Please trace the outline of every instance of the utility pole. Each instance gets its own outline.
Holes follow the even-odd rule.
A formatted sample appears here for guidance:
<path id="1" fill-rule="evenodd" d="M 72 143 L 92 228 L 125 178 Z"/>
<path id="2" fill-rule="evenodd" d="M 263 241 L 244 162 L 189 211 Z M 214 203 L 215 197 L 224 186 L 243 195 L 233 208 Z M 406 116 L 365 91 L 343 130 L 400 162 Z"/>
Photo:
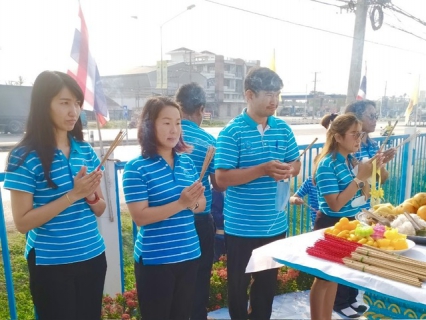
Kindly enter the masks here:
<path id="1" fill-rule="evenodd" d="M 381 118 L 382 116 L 384 102 L 386 98 L 387 86 L 387 80 L 385 83 L 384 97 L 383 95 L 381 106 L 380 108 L 380 112 L 379 114 Z"/>
<path id="2" fill-rule="evenodd" d="M 320 72 L 315 71 L 314 74 L 314 82 L 313 98 L 312 115 L 312 119 L 314 119 L 315 115 L 315 109 L 317 94 L 316 86 L 317 82 L 317 74 Z"/>
<path id="3" fill-rule="evenodd" d="M 353 39 L 351 62 L 346 101 L 346 104 L 349 104 L 356 100 L 356 96 L 359 89 L 360 83 L 362 66 L 363 56 L 364 41 L 368 7 L 368 0 L 357 0 L 356 7 L 356 14 Z"/>
<path id="4" fill-rule="evenodd" d="M 316 95 L 316 91 L 317 77 L 317 73 L 320 73 L 318 72 L 314 72 L 314 82 L 313 80 L 314 84 L 314 88 L 313 92 L 314 90 L 314 95 Z"/>

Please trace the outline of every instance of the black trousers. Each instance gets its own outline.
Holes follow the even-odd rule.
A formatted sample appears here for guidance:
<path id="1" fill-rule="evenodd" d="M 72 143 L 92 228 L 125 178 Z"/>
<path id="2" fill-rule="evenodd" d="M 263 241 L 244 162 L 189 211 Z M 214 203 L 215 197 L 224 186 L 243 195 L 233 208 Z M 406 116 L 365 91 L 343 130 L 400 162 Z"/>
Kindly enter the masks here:
<path id="1" fill-rule="evenodd" d="M 135 261 L 135 274 L 138 298 L 141 314 L 143 320 L 189 319 L 191 315 L 197 271 L 198 269 L 199 259 L 192 260 L 173 264 L 155 265 L 143 265 L 142 257 L 139 263 Z"/>
<path id="2" fill-rule="evenodd" d="M 37 315 L 39 320 L 99 320 L 101 316 L 102 298 L 107 265 L 106 260 L 105 253 L 86 261 L 75 263 L 59 265 L 35 265 L 36 252 L 33 248 L 28 255 L 28 264 L 30 279 L 30 290 Z"/>
<path id="3" fill-rule="evenodd" d="M 193 308 L 191 316 L 192 320 L 207 320 L 207 309 L 209 301 L 211 271 L 214 258 L 215 225 L 211 214 L 194 214 L 196 230 L 199 238 L 201 252 L 201 256 L 199 260 L 199 265 L 196 280 Z"/>
<path id="4" fill-rule="evenodd" d="M 358 294 L 358 289 L 352 288 L 338 283 L 338 287 L 333 309 L 338 310 L 346 308 L 357 301 L 356 298 Z M 315 221 L 314 230 L 316 230 L 332 226 L 340 220 L 340 218 L 327 216 L 323 213 L 318 213 Z M 349 220 L 353 220 L 353 217 L 348 217 Z"/>
<path id="5" fill-rule="evenodd" d="M 244 272 L 251 256 L 253 250 L 257 248 L 277 240 L 285 238 L 285 233 L 282 234 L 273 237 L 261 238 L 247 238 L 234 236 L 225 234 L 225 238 L 227 250 L 228 299 L 228 306 L 231 319 L 260 319 L 264 320 L 270 318 L 272 311 L 272 305 L 277 285 L 277 279 L 278 269 L 271 269 L 249 274 Z M 247 304 L 248 300 L 247 291 L 251 280 L 253 280 L 250 290 L 250 299 L 251 313 L 248 315 Z"/>

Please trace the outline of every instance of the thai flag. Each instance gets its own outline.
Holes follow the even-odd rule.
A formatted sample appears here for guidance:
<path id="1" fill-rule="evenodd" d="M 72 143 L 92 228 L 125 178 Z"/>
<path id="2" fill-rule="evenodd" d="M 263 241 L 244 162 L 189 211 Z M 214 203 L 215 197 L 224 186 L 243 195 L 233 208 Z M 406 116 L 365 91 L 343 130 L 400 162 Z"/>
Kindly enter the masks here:
<path id="1" fill-rule="evenodd" d="M 94 59 L 90 54 L 88 38 L 88 32 L 83 13 L 79 3 L 79 18 L 75 31 L 71 54 L 72 62 L 73 66 L 68 70 L 68 74 L 75 79 L 83 91 L 85 96 L 85 100 L 83 108 L 90 111 L 94 111 L 101 126 L 105 124 L 109 119 L 109 115 L 106 103 L 106 99 L 103 90 L 97 65 Z"/>
<path id="2" fill-rule="evenodd" d="M 364 75 L 362 79 L 361 83 L 356 100 L 365 100 L 366 98 L 366 85 L 367 81 L 366 79 L 366 75 Z"/>

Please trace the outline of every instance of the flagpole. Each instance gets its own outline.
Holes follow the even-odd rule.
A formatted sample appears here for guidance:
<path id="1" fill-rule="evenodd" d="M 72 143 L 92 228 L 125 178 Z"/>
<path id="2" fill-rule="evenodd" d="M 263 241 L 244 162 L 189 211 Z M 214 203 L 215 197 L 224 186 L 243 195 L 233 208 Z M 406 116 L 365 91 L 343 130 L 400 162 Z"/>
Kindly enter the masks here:
<path id="1" fill-rule="evenodd" d="M 420 94 L 419 96 L 420 86 L 420 75 L 421 77 L 420 73 L 418 76 L 418 80 L 417 97 L 418 97 L 417 100 L 415 115 L 415 132 L 417 132 L 417 128 L 418 114 L 419 100 Z"/>

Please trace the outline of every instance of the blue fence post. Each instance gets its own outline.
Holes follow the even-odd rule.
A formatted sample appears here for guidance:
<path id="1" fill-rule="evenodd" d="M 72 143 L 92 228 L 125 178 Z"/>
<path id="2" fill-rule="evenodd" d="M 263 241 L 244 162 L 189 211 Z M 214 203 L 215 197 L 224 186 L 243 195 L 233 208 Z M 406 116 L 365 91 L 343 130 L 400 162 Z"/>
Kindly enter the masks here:
<path id="1" fill-rule="evenodd" d="M 0 189 L 0 240 L 1 244 L 3 261 L 7 292 L 10 318 L 13 320 L 16 320 L 17 318 L 16 302 L 15 297 L 13 281 L 12 272 L 10 261 L 10 255 L 8 245 L 6 226 L 5 221 L 3 207 L 1 191 Z M 4 182 L 5 175 L 4 173 L 0 173 L 0 182 Z"/>
<path id="2" fill-rule="evenodd" d="M 124 258 L 123 249 L 122 232 L 121 213 L 120 206 L 119 191 L 118 174 L 118 170 L 123 169 L 124 167 L 125 166 L 121 164 L 123 163 L 115 163 L 115 185 L 116 197 L 117 219 L 118 230 L 119 240 L 119 247 L 120 267 L 120 271 L 122 280 L 121 285 L 121 292 L 124 293 L 125 282 L 124 267 Z"/>

